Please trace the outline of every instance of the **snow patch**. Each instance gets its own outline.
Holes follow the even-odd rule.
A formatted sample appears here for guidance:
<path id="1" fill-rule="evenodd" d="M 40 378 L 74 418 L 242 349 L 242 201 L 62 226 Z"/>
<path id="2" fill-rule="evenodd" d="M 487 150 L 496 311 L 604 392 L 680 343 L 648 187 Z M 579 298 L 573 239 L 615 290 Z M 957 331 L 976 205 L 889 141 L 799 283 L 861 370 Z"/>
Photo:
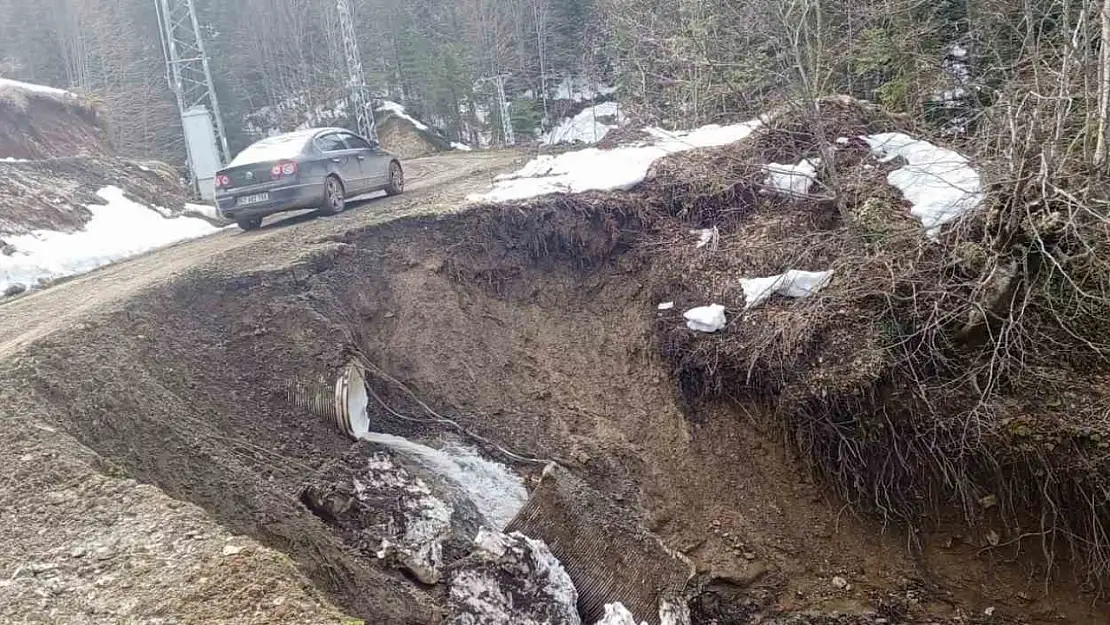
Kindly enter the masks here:
<path id="1" fill-rule="evenodd" d="M 396 539 L 399 543 L 383 540 L 378 552 L 378 557 L 382 558 L 391 553 L 400 553 L 406 564 L 424 572 L 429 579 L 435 579 L 443 565 L 442 552 L 442 541 L 451 531 L 452 507 L 436 497 L 422 480 L 409 476 L 407 471 L 396 465 L 386 454 L 376 454 L 367 462 L 367 472 L 363 477 L 364 481 L 356 477 L 353 482 L 356 498 L 367 499 L 368 493 L 379 492 L 385 489 L 400 490 L 407 495 L 398 499 L 405 512 L 404 534 Z"/>
<path id="2" fill-rule="evenodd" d="M 215 221 L 224 221 L 224 217 L 220 216 L 216 207 L 212 205 L 204 204 L 197 204 L 187 203 L 185 206 L 185 212 L 195 212 Z"/>
<path id="3" fill-rule="evenodd" d="M 595 625 L 639 625 L 632 614 L 623 604 L 619 603 L 606 604 L 604 617 Z"/>
<path id="4" fill-rule="evenodd" d="M 47 86 L 23 82 L 4 78 L 0 78 L 0 89 L 10 88 L 19 89 L 36 93 L 58 97 L 78 97 L 73 93 L 66 90 Z"/>
<path id="5" fill-rule="evenodd" d="M 833 270 L 816 272 L 794 270 L 790 270 L 784 273 L 772 276 L 739 280 L 745 296 L 745 311 L 765 303 L 774 293 L 793 298 L 803 298 L 814 294 L 824 288 L 832 278 Z"/>
<path id="6" fill-rule="evenodd" d="M 16 250 L 12 255 L 0 254 L 0 293 L 16 285 L 35 287 L 46 281 L 90 271 L 99 267 L 175 243 L 216 233 L 218 228 L 201 219 L 183 217 L 165 218 L 157 210 L 126 198 L 122 189 L 109 185 L 96 193 L 106 203 L 87 205 L 93 215 L 83 230 L 69 233 L 40 229 L 27 234 L 5 237 L 5 242 Z"/>
<path id="7" fill-rule="evenodd" d="M 922 222 L 928 236 L 935 239 L 939 234 L 941 227 L 977 208 L 984 199 L 981 177 L 967 158 L 956 152 L 901 133 L 882 133 L 863 137 L 880 161 L 885 162 L 901 157 L 906 161 L 906 165 L 887 174 L 888 183 L 897 188 L 912 205 L 910 213 Z"/>
<path id="8" fill-rule="evenodd" d="M 543 137 L 541 142 L 545 145 L 570 144 L 576 143 L 591 144 L 597 144 L 611 131 L 623 124 L 626 119 L 622 113 L 619 104 L 615 102 L 605 102 L 585 109 L 573 117 L 567 118 Z"/>
<path id="9" fill-rule="evenodd" d="M 470 146 L 462 143 L 456 142 L 452 142 L 451 147 L 456 150 L 463 151 L 471 151 L 474 149 Z"/>
<path id="10" fill-rule="evenodd" d="M 571 100 L 575 102 L 585 102 L 597 99 L 599 97 L 610 95 L 617 91 L 616 87 L 605 85 L 592 85 L 587 81 L 568 76 L 564 78 L 556 88 L 554 99 L 559 100 Z"/>
<path id="11" fill-rule="evenodd" d="M 658 304 L 657 309 L 661 311 L 669 310 L 674 308 L 676 302 L 671 301 L 665 302 Z"/>
<path id="12" fill-rule="evenodd" d="M 382 111 L 389 111 L 413 124 L 417 128 L 424 131 L 430 131 L 429 127 L 407 113 L 404 106 L 396 102 L 388 100 L 382 100 L 378 105 L 377 110 Z"/>
<path id="13" fill-rule="evenodd" d="M 524 199 L 554 193 L 574 194 L 592 190 L 629 190 L 645 179 L 652 163 L 668 155 L 703 147 L 722 146 L 742 140 L 764 124 L 764 120 L 757 120 L 727 126 L 711 125 L 686 132 L 671 132 L 655 128 L 646 130 L 654 140 L 646 145 L 632 146 L 606 150 L 591 148 L 554 155 L 542 155 L 529 162 L 519 171 L 497 177 L 493 189 L 487 193 L 472 195 L 467 199 L 474 201 L 498 202 Z"/>
<path id="14" fill-rule="evenodd" d="M 504 465 L 485 459 L 472 450 L 461 446 L 454 446 L 441 449 L 435 449 L 400 437 L 382 433 L 370 432 L 359 438 L 388 446 L 396 451 L 404 454 L 425 468 L 452 481 L 465 492 L 488 523 L 496 529 L 504 529 L 523 506 L 528 495 L 521 478 Z"/>
<path id="15" fill-rule="evenodd" d="M 0 162 L 30 162 L 30 159 L 23 159 L 12 157 L 3 157 L 5 158 L 0 158 Z"/>
<path id="16" fill-rule="evenodd" d="M 698 307 L 688 310 L 683 314 L 687 321 L 687 327 L 691 330 L 708 333 L 712 333 L 724 328 L 727 323 L 724 305 L 713 304 L 708 306 Z"/>
<path id="17" fill-rule="evenodd" d="M 448 622 L 452 625 L 547 625 L 554 623 L 569 625 L 581 625 L 577 610 L 578 594 L 566 571 L 543 542 L 515 533 L 509 535 L 482 529 L 475 540 L 476 549 L 470 560 L 452 575 L 450 582 L 450 599 L 457 617 Z"/>
<path id="18" fill-rule="evenodd" d="M 808 197 L 817 181 L 817 167 L 820 163 L 820 159 L 804 159 L 795 165 L 788 164 L 770 163 L 762 168 L 768 173 L 765 183 L 772 191 L 791 197 Z"/>

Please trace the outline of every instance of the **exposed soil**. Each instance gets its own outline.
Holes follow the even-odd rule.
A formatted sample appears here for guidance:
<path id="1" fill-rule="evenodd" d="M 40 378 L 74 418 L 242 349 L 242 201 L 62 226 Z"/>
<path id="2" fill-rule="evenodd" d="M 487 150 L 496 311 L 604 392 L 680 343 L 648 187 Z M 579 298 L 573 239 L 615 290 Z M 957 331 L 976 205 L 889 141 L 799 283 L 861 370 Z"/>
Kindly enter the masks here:
<path id="1" fill-rule="evenodd" d="M 379 111 L 376 115 L 377 129 L 380 141 L 386 149 L 406 159 L 422 157 L 452 149 L 448 140 L 428 130 L 419 129 L 410 121 L 388 111 Z"/>
<path id="2" fill-rule="evenodd" d="M 106 156 L 112 153 L 100 117 L 93 106 L 75 97 L 39 93 L 12 86 L 0 86 L 0 158 L 39 159 L 79 156 Z"/>
<path id="3" fill-rule="evenodd" d="M 850 509 L 798 462 L 761 406 L 725 389 L 691 401 L 661 338 L 680 321 L 656 310 L 658 302 L 681 297 L 689 220 L 650 213 L 643 197 L 595 195 L 449 213 L 467 191 L 510 163 L 511 154 L 452 154 L 414 164 L 418 181 L 411 196 L 365 205 L 343 216 L 249 233 L 227 233 L 144 257 L 0 306 L 0 427 L 4 428 L 3 459 L 17 467 L 0 495 L 23 506 L 0 526 L 0 577 L 42 554 L 51 565 L 93 539 L 81 505 L 112 518 L 160 519 L 138 530 L 150 538 L 137 548 L 117 538 L 119 571 L 97 587 L 99 568 L 65 567 L 73 580 L 51 605 L 67 611 L 39 622 L 94 622 L 90 592 L 116 616 L 128 604 L 132 616 L 196 622 L 318 623 L 335 617 L 330 602 L 369 623 L 439 623 L 445 615 L 442 589 L 420 585 L 344 541 L 343 533 L 306 509 L 297 494 L 352 447 L 334 427 L 285 403 L 285 389 L 295 379 L 328 379 L 356 349 L 429 406 L 517 453 L 558 460 L 598 489 L 648 516 L 653 531 L 697 563 L 706 587 L 693 603 L 695 623 L 896 623 L 1105 623 L 1110 614 L 1103 604 L 1067 584 L 1028 575 L 1020 558 L 1012 562 L 940 530 L 918 535 Z M 23 586 L 0 583 L 0 605 L 28 622 L 51 587 L 37 575 Z M 156 588 L 138 585 L 146 557 L 177 549 L 183 568 L 145 575 Z M 373 385 L 395 409 L 419 415 L 413 399 L 383 377 Z M 376 415 L 377 430 L 416 436 L 434 435 L 434 427 L 392 420 L 383 412 Z M 203 567 L 215 557 L 217 566 L 242 565 L 238 576 L 207 575 Z M 197 548 L 186 545 L 189 523 L 201 524 Z M 219 550 L 230 532 L 247 536 L 229 543 L 246 551 Z M 47 540 L 35 531 L 47 524 L 62 529 Z M 200 578 L 216 586 L 194 602 Z M 743 231 L 741 215 L 721 235 Z M 741 214 L 743 198 L 731 192 L 727 198 Z M 136 533 L 118 521 L 109 526 L 128 536 Z"/>

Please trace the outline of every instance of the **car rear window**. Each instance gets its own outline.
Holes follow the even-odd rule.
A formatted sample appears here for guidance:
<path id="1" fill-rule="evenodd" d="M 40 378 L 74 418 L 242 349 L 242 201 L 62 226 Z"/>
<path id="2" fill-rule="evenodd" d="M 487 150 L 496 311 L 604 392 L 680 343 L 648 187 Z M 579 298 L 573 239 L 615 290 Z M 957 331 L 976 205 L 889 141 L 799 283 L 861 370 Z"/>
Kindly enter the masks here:
<path id="1" fill-rule="evenodd" d="M 232 167 L 249 164 L 287 159 L 291 159 L 301 154 L 307 138 L 302 135 L 282 135 L 261 140 L 242 150 L 227 166 Z"/>

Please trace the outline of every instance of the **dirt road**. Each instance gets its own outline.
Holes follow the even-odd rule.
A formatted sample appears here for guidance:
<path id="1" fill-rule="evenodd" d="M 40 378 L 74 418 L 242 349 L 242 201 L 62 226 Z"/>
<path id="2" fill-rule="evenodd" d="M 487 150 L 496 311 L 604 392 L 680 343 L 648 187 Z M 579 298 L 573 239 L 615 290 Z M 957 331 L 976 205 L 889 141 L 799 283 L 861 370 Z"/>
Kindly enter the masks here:
<path id="1" fill-rule="evenodd" d="M 320 239 L 353 226 L 417 213 L 450 211 L 464 203 L 467 194 L 482 190 L 494 176 L 522 157 L 520 152 L 500 151 L 496 152 L 456 152 L 407 161 L 408 190 L 404 195 L 392 198 L 381 197 L 356 202 L 343 214 L 327 219 L 313 219 L 309 212 L 269 218 L 264 229 L 249 233 L 232 228 L 213 236 L 164 249 L 75 278 L 52 287 L 0 305 L 0 359 L 34 340 L 47 336 L 56 329 L 73 325 L 84 315 L 112 306 L 141 290 L 167 281 L 201 262 L 227 262 L 222 255 L 237 250 L 257 250 L 237 255 L 237 259 L 253 265 L 295 256 L 301 242 Z"/>
<path id="2" fill-rule="evenodd" d="M 0 623 L 99 624 L 138 623 L 349 624 L 361 622 L 346 617 L 312 586 L 287 554 L 270 549 L 248 537 L 249 523 L 231 530 L 188 501 L 181 491 L 174 496 L 129 477 L 136 474 L 107 460 L 76 440 L 65 419 L 80 412 L 79 400 L 58 395 L 52 381 L 60 378 L 105 389 L 120 383 L 125 390 L 110 395 L 144 400 L 120 370 L 130 358 L 108 364 L 111 358 L 90 334 L 98 319 L 133 306 L 141 294 L 173 284 L 191 272 L 229 276 L 261 267 L 287 265 L 324 238 L 341 237 L 347 230 L 409 214 L 450 211 L 462 205 L 467 194 L 484 189 L 490 179 L 522 156 L 511 152 L 460 152 L 411 161 L 408 165 L 409 189 L 403 196 L 359 202 L 337 217 L 314 219 L 307 215 L 272 218 L 263 230 L 247 233 L 234 228 L 95 271 L 0 305 L 0 493 Z M 322 563 L 324 579 L 335 570 L 352 588 L 331 587 L 331 593 L 361 596 L 359 588 L 377 588 L 356 609 L 362 613 L 385 615 L 377 622 L 404 624 L 439 622 L 439 614 L 407 585 L 370 568 L 353 573 L 343 553 L 312 518 L 302 518 L 294 531 L 275 524 L 270 534 L 312 544 Z M 184 448 L 204 439 L 196 424 L 184 427 L 185 439 L 157 443 L 160 449 Z M 132 326 L 114 331 L 108 345 L 140 339 L 144 328 Z M 74 348 L 107 365 L 97 373 L 70 359 Z M 287 495 L 261 483 L 253 499 L 266 502 Z M 74 362 L 74 373 L 59 375 L 45 371 L 55 361 Z M 173 418 L 187 418 L 189 410 L 178 407 Z M 80 394 L 91 400 L 100 393 L 85 391 Z M 127 437 L 117 431 L 109 438 L 122 441 Z"/>

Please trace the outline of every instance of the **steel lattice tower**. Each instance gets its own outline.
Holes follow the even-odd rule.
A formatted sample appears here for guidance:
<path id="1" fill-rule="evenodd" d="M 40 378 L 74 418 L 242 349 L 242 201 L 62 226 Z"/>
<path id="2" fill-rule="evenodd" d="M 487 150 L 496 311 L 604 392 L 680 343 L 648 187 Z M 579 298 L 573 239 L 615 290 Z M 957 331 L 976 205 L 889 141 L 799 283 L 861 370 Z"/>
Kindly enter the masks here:
<path id="1" fill-rule="evenodd" d="M 354 112 L 359 133 L 373 140 L 377 140 L 376 126 L 371 106 L 371 98 L 367 87 L 360 54 L 357 41 L 351 5 L 349 0 L 337 0 L 337 4 L 348 73 L 349 102 Z"/>

